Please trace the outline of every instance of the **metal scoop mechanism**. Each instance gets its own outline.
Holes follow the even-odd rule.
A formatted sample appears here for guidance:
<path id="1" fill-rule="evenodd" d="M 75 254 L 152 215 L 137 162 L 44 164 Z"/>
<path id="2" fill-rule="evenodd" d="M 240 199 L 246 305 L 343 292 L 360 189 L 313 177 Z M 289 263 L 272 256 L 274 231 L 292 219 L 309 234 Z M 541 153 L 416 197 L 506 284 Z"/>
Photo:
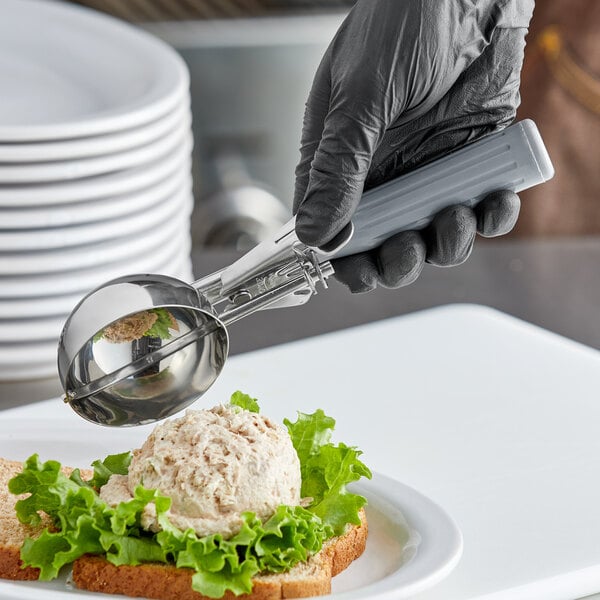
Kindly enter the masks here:
<path id="1" fill-rule="evenodd" d="M 82 417 L 97 424 L 117 426 L 144 424 L 165 418 L 186 407 L 204 394 L 221 372 L 227 357 L 229 344 L 226 326 L 258 310 L 298 305 L 307 301 L 334 272 L 330 259 L 372 249 L 399 231 L 423 229 L 437 212 L 450 205 L 461 204 L 473 207 L 490 192 L 507 189 L 517 192 L 550 179 L 554 170 L 535 124 L 526 119 L 363 194 L 352 221 L 335 240 L 336 247 L 324 251 L 304 245 L 295 235 L 295 220 L 291 219 L 273 238 L 261 243 L 230 266 L 190 284 L 162 275 L 133 275 L 113 280 L 91 292 L 75 308 L 66 322 L 59 341 L 58 368 L 67 403 Z"/>
<path id="2" fill-rule="evenodd" d="M 190 285 L 174 278 L 160 275 L 133 275 L 112 280 L 88 294 L 76 307 L 65 324 L 59 343 L 59 373 L 65 393 L 65 401 L 81 416 L 90 421 L 105 425 L 140 425 L 165 418 L 184 408 L 204 394 L 220 374 L 228 354 L 229 342 L 226 326 L 258 310 L 279 306 L 290 306 L 305 303 L 334 272 L 329 262 L 318 263 L 317 252 L 298 241 L 294 231 L 294 224 L 291 220 L 270 243 L 258 246 L 229 267 Z"/>

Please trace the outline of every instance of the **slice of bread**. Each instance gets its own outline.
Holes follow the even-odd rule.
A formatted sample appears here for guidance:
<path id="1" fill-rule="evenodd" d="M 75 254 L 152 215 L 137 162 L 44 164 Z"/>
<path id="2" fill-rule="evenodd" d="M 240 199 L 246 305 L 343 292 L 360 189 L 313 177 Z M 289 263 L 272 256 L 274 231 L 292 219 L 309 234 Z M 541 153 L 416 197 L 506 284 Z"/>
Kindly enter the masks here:
<path id="1" fill-rule="evenodd" d="M 227 600 L 238 598 L 244 600 L 264 600 L 305 597 L 328 594 L 331 590 L 331 578 L 348 567 L 365 550 L 368 528 L 365 511 L 361 510 L 361 525 L 348 527 L 345 534 L 327 541 L 319 553 L 284 574 L 259 574 L 253 580 L 253 593 L 240 596 L 227 592 L 223 598 Z M 73 581 L 77 587 L 91 591 L 164 600 L 209 600 L 191 588 L 192 570 L 156 563 L 152 563 L 136 566 L 115 566 L 100 556 L 85 555 L 73 563 Z M 40 570 L 29 567 L 23 569 L 19 551 L 25 538 L 38 536 L 45 527 L 50 525 L 50 521 L 46 516 L 38 527 L 32 527 L 21 524 L 16 517 L 14 506 L 18 498 L 8 492 L 7 481 L 22 470 L 22 463 L 0 458 L 0 578 L 18 580 L 36 580 Z M 91 473 L 82 473 L 84 477 L 91 477 Z"/>
<path id="2" fill-rule="evenodd" d="M 8 491 L 8 481 L 22 471 L 23 466 L 21 462 L 0 458 L 0 578 L 15 580 L 37 580 L 39 575 L 39 569 L 31 567 L 23 568 L 20 556 L 20 549 L 25 539 L 29 537 L 35 538 L 47 527 L 52 527 L 52 522 L 47 515 L 41 514 L 42 519 L 40 525 L 34 526 L 22 524 L 15 515 L 15 503 L 27 495 L 15 496 Z M 90 470 L 82 470 L 81 474 L 84 479 L 91 478 L 94 473 Z M 67 476 L 71 473 L 72 469 L 66 468 L 62 470 Z"/>
<path id="3" fill-rule="evenodd" d="M 51 524 L 47 517 L 43 517 L 40 525 L 35 527 L 22 524 L 17 518 L 15 512 L 15 503 L 20 498 L 11 494 L 8 490 L 8 481 L 22 470 L 22 462 L 10 461 L 0 458 L 0 577 L 15 580 L 34 580 L 38 578 L 39 569 L 30 567 L 22 568 L 22 562 L 20 558 L 20 549 L 25 537 L 35 537 L 40 534 L 43 529 Z"/>

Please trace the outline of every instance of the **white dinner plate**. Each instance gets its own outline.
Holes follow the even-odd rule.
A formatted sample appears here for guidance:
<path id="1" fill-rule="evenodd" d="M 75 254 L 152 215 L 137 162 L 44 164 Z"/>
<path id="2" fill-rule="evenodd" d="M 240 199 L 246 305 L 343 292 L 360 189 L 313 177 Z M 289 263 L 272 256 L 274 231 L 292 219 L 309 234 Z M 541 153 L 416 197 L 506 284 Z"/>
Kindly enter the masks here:
<path id="1" fill-rule="evenodd" d="M 0 382 L 5 383 L 21 382 L 35 380 L 54 378 L 58 377 L 58 372 L 56 360 L 51 359 L 39 363 L 35 363 L 31 361 L 18 365 L 13 365 L 6 367 L 0 364 Z M 52 356 L 52 352 L 56 353 L 56 344 L 53 344 L 54 351 L 50 347 L 48 356 Z"/>
<path id="2" fill-rule="evenodd" d="M 96 157 L 50 162 L 15 164 L 0 164 L 0 184 L 28 184 L 57 181 L 64 181 L 87 178 L 141 166 L 160 159 L 174 151 L 190 133 L 191 116 L 187 114 L 176 126 L 163 137 L 145 145 L 121 152 Z"/>
<path id="3" fill-rule="evenodd" d="M 51 316 L 66 314 L 72 310 L 81 298 L 81 293 L 52 296 L 24 297 L 12 298 L 0 298 L 0 318 L 6 319 L 41 318 Z"/>
<path id="4" fill-rule="evenodd" d="M 0 142 L 13 142 L 67 139 L 130 129 L 159 118 L 174 108 L 188 89 L 188 72 L 182 59 L 166 44 L 139 29 L 98 12 L 64 3 L 35 0 L 2 0 L 2 18 L 0 22 L 0 80 L 3 84 L 0 100 Z"/>
<path id="5" fill-rule="evenodd" d="M 140 167 L 98 176 L 93 178 L 63 182 L 25 185 L 0 185 L 0 207 L 12 207 L 41 206 L 45 204 L 66 204 L 110 197 L 127 194 L 148 188 L 167 177 L 181 167 L 189 158 L 192 146 L 191 138 L 186 140 L 170 154 L 164 157 Z"/>
<path id="6" fill-rule="evenodd" d="M 373 480 L 351 486 L 353 490 L 368 498 L 367 514 L 369 523 L 369 534 L 365 553 L 333 580 L 331 600 L 346 600 L 397 599 L 407 598 L 436 584 L 449 574 L 459 561 L 462 551 L 462 537 L 455 523 L 442 508 L 416 490 L 382 475 L 374 474 Z M 86 467 L 96 458 L 138 447 L 152 428 L 147 426 L 139 428 L 101 428 L 81 420 L 77 420 L 69 413 L 67 418 L 50 422 L 39 420 L 11 420 L 10 426 L 0 433 L 0 456 L 20 461 L 37 452 L 42 460 L 54 459 L 71 466 Z M 0 580 L 0 595 L 15 600 L 37 600 L 41 595 L 51 600 L 98 597 L 97 593 L 81 592 L 66 588 L 66 568 L 62 578 L 51 582 L 10 582 Z M 57 411 L 70 410 L 57 399 Z"/>
<path id="7" fill-rule="evenodd" d="M 94 243 L 127 235 L 132 237 L 141 232 L 158 227 L 174 214 L 180 212 L 185 204 L 186 211 L 192 194 L 168 196 L 164 201 L 132 215 L 126 215 L 120 218 L 98 222 L 86 223 L 71 227 L 70 226 L 36 230 L 0 230 L 0 252 L 16 252 L 57 249 Z"/>
<path id="8" fill-rule="evenodd" d="M 181 236 L 176 236 L 163 245 L 130 260 L 91 268 L 51 274 L 33 275 L 22 277 L 9 276 L 0 278 L 0 298 L 11 298 L 42 297 L 52 295 L 66 295 L 78 292 L 84 293 L 111 279 L 130 273 L 155 273 L 159 265 L 170 264 L 175 257 L 179 260 L 182 252 L 189 252 L 189 240 Z M 189 238 L 189 234 L 185 231 L 185 235 Z"/>
<path id="9" fill-rule="evenodd" d="M 27 342 L 11 344 L 0 343 L 0 375 L 5 375 L 12 376 L 14 369 L 18 369 L 21 366 L 40 365 L 56 359 L 57 341 L 53 339 L 35 341 L 35 343 Z"/>
<path id="10" fill-rule="evenodd" d="M 189 115 L 189 98 L 184 95 L 184 100 L 170 112 L 158 119 L 152 122 L 133 129 L 97 136 L 54 141 L 0 144 L 0 163 L 25 163 L 55 161 L 60 161 L 107 155 L 128 150 L 148 144 L 163 137 L 171 131 Z"/>
<path id="11" fill-rule="evenodd" d="M 191 183 L 191 162 L 188 158 L 178 170 L 169 175 L 163 180 L 146 189 L 128 194 L 81 202 L 65 204 L 48 204 L 40 206 L 10 207 L 6 208 L 0 207 L 0 230 L 63 227 L 118 218 L 145 210 L 173 195 L 179 189 Z"/>
<path id="12" fill-rule="evenodd" d="M 117 238 L 79 246 L 29 252 L 0 252 L 0 277 L 9 276 L 23 276 L 65 272 L 78 269 L 93 268 L 117 261 L 127 261 L 134 257 L 152 250 L 165 244 L 173 237 L 189 232 L 189 211 L 183 211 L 166 220 L 158 227 L 153 227 L 133 235 L 126 235 Z M 179 206 L 189 205 L 191 196 L 190 184 L 177 191 L 173 202 Z"/>
<path id="13" fill-rule="evenodd" d="M 0 298 L 0 319 L 33 319 L 68 314 L 81 299 L 82 292 L 61 295 L 55 295 L 11 298 Z M 164 272 L 187 282 L 193 282 L 193 274 L 190 253 L 190 243 L 182 245 L 172 258 L 168 266 L 169 272 Z"/>

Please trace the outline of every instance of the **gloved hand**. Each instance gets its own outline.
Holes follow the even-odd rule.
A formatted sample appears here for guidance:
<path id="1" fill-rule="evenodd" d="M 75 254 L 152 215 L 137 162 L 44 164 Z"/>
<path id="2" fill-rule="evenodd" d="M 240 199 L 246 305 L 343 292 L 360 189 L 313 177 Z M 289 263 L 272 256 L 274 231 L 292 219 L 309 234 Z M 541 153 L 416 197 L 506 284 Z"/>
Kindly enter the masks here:
<path id="1" fill-rule="evenodd" d="M 363 192 L 455 148 L 508 125 L 513 120 L 519 103 L 519 80 L 527 29 L 535 1 L 531 0 L 479 0 L 470 3 L 453 0 L 359 0 L 341 26 L 325 54 L 315 76 L 306 107 L 301 142 L 301 159 L 297 167 L 294 203 L 297 236 L 311 246 L 325 246 L 348 225 Z M 471 253 L 476 232 L 489 237 L 507 233 L 515 224 L 521 206 L 517 194 L 501 190 L 483 199 L 474 210 L 456 205 L 439 212 L 425 230 L 395 234 L 375 250 L 334 260 L 336 276 L 354 292 L 369 291 L 378 285 L 395 288 L 413 282 L 420 273 L 425 261 L 440 266 L 460 265 Z"/>

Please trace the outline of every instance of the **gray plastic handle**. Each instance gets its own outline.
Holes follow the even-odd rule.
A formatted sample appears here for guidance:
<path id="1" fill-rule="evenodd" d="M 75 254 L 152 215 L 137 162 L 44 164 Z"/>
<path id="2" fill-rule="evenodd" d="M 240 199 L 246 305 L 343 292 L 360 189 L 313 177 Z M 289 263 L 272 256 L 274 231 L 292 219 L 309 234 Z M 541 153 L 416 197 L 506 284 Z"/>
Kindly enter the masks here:
<path id="1" fill-rule="evenodd" d="M 492 191 L 507 189 L 517 192 L 551 179 L 554 174 L 554 169 L 535 123 L 529 119 L 514 124 L 501 131 L 490 135 L 369 191 L 364 194 L 352 219 L 354 226 L 354 235 L 344 247 L 335 253 L 336 258 L 375 248 L 392 235 L 401 231 L 421 229 L 427 225 L 435 214 L 448 206 L 460 204 L 472 207 Z"/>

